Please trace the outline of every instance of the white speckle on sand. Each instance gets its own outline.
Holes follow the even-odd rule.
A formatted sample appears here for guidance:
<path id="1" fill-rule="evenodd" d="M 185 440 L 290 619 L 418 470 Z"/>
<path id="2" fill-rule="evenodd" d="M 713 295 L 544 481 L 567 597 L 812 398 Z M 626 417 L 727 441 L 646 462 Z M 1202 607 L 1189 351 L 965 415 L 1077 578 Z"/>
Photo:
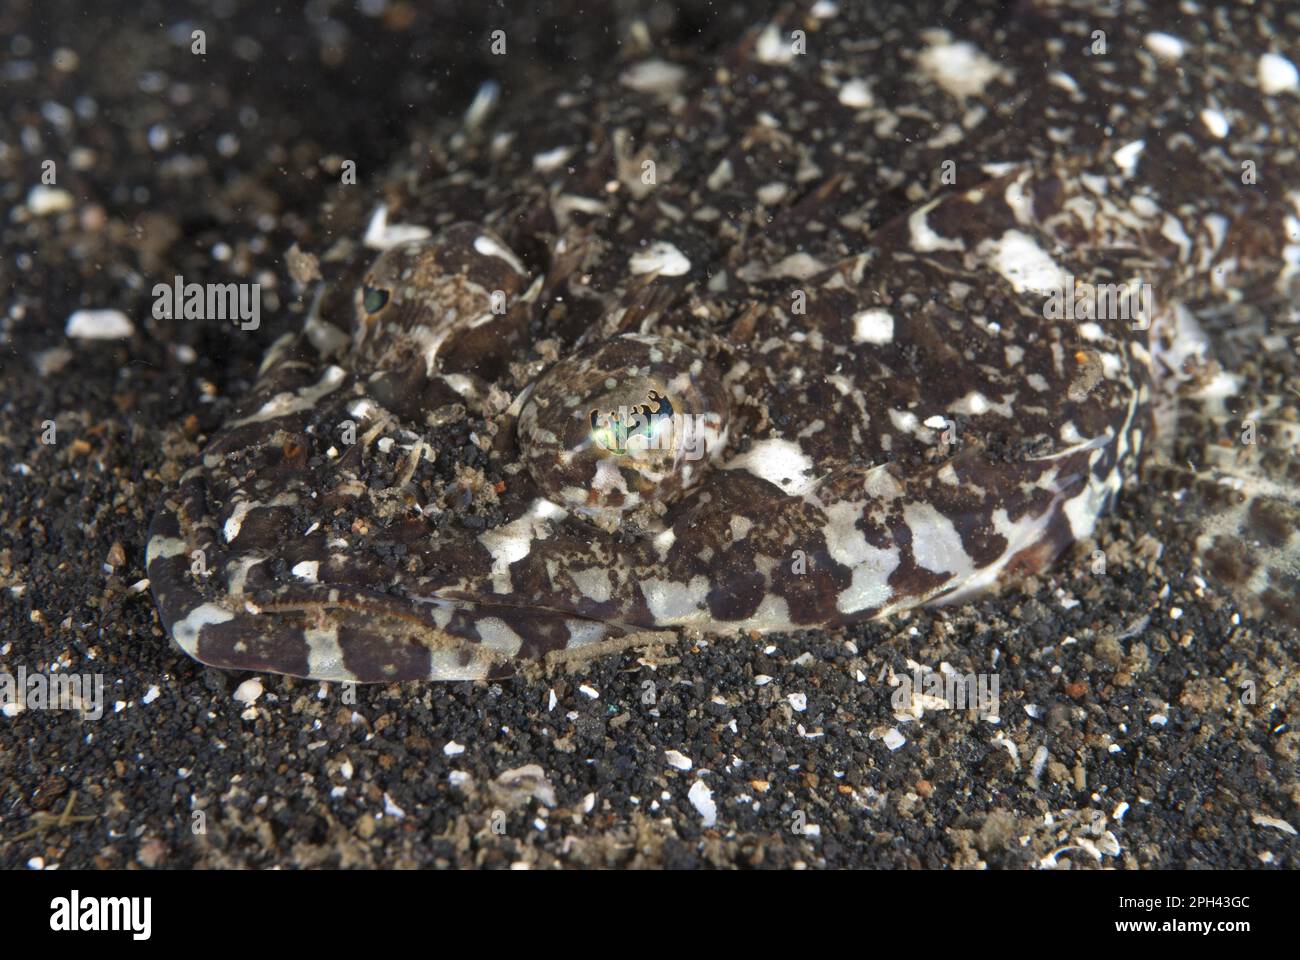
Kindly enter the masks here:
<path id="1" fill-rule="evenodd" d="M 882 739 L 885 746 L 892 752 L 898 750 L 906 743 L 906 739 L 897 728 L 890 728 L 885 734 Z"/>
<path id="2" fill-rule="evenodd" d="M 1145 147 L 1145 140 L 1138 140 L 1129 143 L 1115 151 L 1112 157 L 1113 161 L 1123 170 L 1125 174 L 1131 176 L 1135 171 L 1139 158 Z"/>
<path id="3" fill-rule="evenodd" d="M 840 89 L 838 95 L 839 102 L 843 105 L 854 109 L 871 107 L 874 101 L 867 84 L 859 78 L 855 78 L 846 82 Z"/>
<path id="4" fill-rule="evenodd" d="M 526 275 L 523 264 L 513 252 L 493 238 L 486 235 L 479 235 L 474 242 L 474 249 L 482 255 L 501 259 L 506 261 L 517 274 Z"/>
<path id="5" fill-rule="evenodd" d="M 689 272 L 691 268 L 690 260 L 674 245 L 665 241 L 658 241 L 651 244 L 646 248 L 632 255 L 629 260 L 629 269 L 634 275 L 655 274 L 662 276 L 680 276 Z"/>
<path id="6" fill-rule="evenodd" d="M 577 150 L 571 146 L 561 146 L 534 155 L 532 162 L 533 169 L 540 173 L 548 173 L 563 167 Z"/>
<path id="7" fill-rule="evenodd" d="M 1226 115 L 1217 109 L 1207 108 L 1200 112 L 1200 119 L 1211 135 L 1218 139 L 1222 139 L 1227 136 L 1230 128 Z"/>
<path id="8" fill-rule="evenodd" d="M 399 819 L 404 818 L 406 814 L 404 810 L 394 802 L 389 794 L 386 791 L 383 795 L 384 803 L 384 811 L 385 815 Z"/>
<path id="9" fill-rule="evenodd" d="M 233 694 L 233 699 L 252 706 L 260 697 L 265 689 L 258 678 L 251 678 L 242 682 Z"/>
<path id="10" fill-rule="evenodd" d="M 1079 86 L 1072 76 L 1066 73 L 1059 71 L 1054 71 L 1048 75 L 1048 82 L 1055 86 L 1072 94 L 1079 94 Z"/>
<path id="11" fill-rule="evenodd" d="M 1039 780 L 1049 758 L 1049 752 L 1045 745 L 1040 745 L 1037 749 L 1031 761 L 1031 778 L 1034 780 Z"/>
<path id="12" fill-rule="evenodd" d="M 894 335 L 894 321 L 892 315 L 883 309 L 869 309 L 857 313 L 853 316 L 854 328 L 854 342 L 884 345 L 892 342 Z"/>
<path id="13" fill-rule="evenodd" d="M 1160 32 L 1153 32 L 1146 36 L 1144 42 L 1146 47 L 1160 59 L 1171 62 L 1176 61 L 1184 55 L 1187 46 L 1182 40 L 1172 35 Z"/>
<path id="14" fill-rule="evenodd" d="M 702 819 L 702 826 L 708 828 L 716 825 L 716 804 L 713 798 L 712 792 L 702 780 L 696 780 L 688 792 L 688 799 L 699 813 Z"/>
<path id="15" fill-rule="evenodd" d="M 757 58 L 761 63 L 777 65 L 790 63 L 794 55 L 790 38 L 782 35 L 776 25 L 768 24 L 761 33 L 756 43 L 755 52 Z"/>
<path id="16" fill-rule="evenodd" d="M 687 72 L 683 67 L 660 59 L 652 59 L 635 64 L 620 74 L 620 83 L 637 92 L 668 97 L 674 94 L 686 78 Z"/>
<path id="17" fill-rule="evenodd" d="M 1277 818 L 1257 813 L 1253 815 L 1252 822 L 1257 825 L 1263 826 L 1278 830 L 1293 836 L 1297 835 L 1297 829 L 1287 821 Z"/>
<path id="18" fill-rule="evenodd" d="M 467 748 L 463 745 L 453 740 L 447 742 L 442 750 L 445 756 L 456 756 L 464 753 Z"/>
<path id="19" fill-rule="evenodd" d="M 798 712 L 804 712 L 807 708 L 807 696 L 803 693 L 790 693 L 786 698 L 792 709 Z"/>
<path id="20" fill-rule="evenodd" d="M 1118 856 L 1121 851 L 1121 847 L 1117 839 L 1111 831 L 1107 830 L 1103 834 L 1097 841 L 1097 846 L 1101 853 L 1113 857 Z"/>
<path id="21" fill-rule="evenodd" d="M 66 321 L 65 332 L 67 336 L 82 339 L 104 340 L 123 339 L 131 336 L 134 331 L 133 325 L 124 312 L 114 309 L 86 309 L 73 312 Z"/>
<path id="22" fill-rule="evenodd" d="M 466 127 L 471 128 L 479 126 L 493 109 L 498 101 L 500 93 L 500 86 L 495 81 L 489 80 L 481 84 L 473 100 L 464 115 L 463 122 Z"/>
<path id="23" fill-rule="evenodd" d="M 733 180 L 734 176 L 734 169 L 730 159 L 724 157 L 709 175 L 706 181 L 706 185 L 710 190 L 717 191 Z"/>
<path id="24" fill-rule="evenodd" d="M 1258 63 L 1257 74 L 1260 90 L 1267 95 L 1275 95 L 1283 92 L 1300 90 L 1300 73 L 1292 62 L 1281 54 L 1269 53 L 1261 56 Z"/>
<path id="25" fill-rule="evenodd" d="M 668 764 L 677 769 L 685 771 L 689 771 L 693 766 L 693 762 L 690 758 L 676 750 L 670 749 L 665 751 L 665 757 Z"/>
<path id="26" fill-rule="evenodd" d="M 58 373 L 75 357 L 73 351 L 61 345 L 34 354 L 32 360 L 40 376 L 47 377 Z"/>
<path id="27" fill-rule="evenodd" d="M 223 537 L 227 543 L 231 543 L 238 537 L 247 514 L 253 505 L 250 501 L 240 500 L 235 503 L 229 516 L 223 525 Z"/>
<path id="28" fill-rule="evenodd" d="M 953 42 L 946 30 L 929 31 L 925 38 L 930 45 L 918 55 L 918 63 L 925 75 L 953 96 L 961 99 L 982 94 L 987 84 L 1001 76 L 1003 72 L 998 64 L 970 43 L 965 41 Z"/>
<path id="29" fill-rule="evenodd" d="M 31 213 L 36 216 L 44 216 L 56 214 L 71 209 L 74 204 L 74 199 L 71 193 L 62 189 L 41 184 L 33 187 L 29 190 L 26 200 L 26 206 Z"/>
<path id="30" fill-rule="evenodd" d="M 768 206 L 773 206 L 780 203 L 788 194 L 789 190 L 785 183 L 771 182 L 757 189 L 757 196 L 762 203 Z"/>
<path id="31" fill-rule="evenodd" d="M 380 204 L 372 214 L 364 235 L 363 242 L 365 248 L 382 251 L 409 242 L 425 240 L 431 237 L 431 232 L 423 226 L 410 224 L 389 224 L 387 220 L 387 204 Z"/>

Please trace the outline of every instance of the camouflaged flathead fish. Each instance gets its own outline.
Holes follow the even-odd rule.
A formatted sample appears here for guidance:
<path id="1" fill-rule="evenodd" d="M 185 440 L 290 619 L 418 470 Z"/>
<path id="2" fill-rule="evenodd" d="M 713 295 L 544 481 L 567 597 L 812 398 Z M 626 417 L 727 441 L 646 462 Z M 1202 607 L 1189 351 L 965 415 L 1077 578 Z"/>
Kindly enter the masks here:
<path id="1" fill-rule="evenodd" d="M 500 676 L 547 653 L 606 651 L 648 632 L 684 628 L 720 633 L 830 627 L 967 596 L 1051 563 L 1141 477 L 1168 482 L 1204 570 L 1247 614 L 1300 622 L 1296 341 L 1300 247 L 1300 15 L 1283 5 L 1022 3 L 956 20 L 947 7 L 822 2 L 763 16 L 720 57 L 640 50 L 622 63 L 592 66 L 589 82 L 497 101 L 489 84 L 458 128 L 400 158 L 374 197 L 368 229 L 322 253 L 327 280 L 304 330 L 272 344 L 256 385 L 160 508 L 149 536 L 148 571 L 164 625 L 182 650 L 206 664 L 331 680 L 469 679 Z M 1269 353 L 1281 375 L 1253 385 L 1235 369 L 1251 353 Z"/>

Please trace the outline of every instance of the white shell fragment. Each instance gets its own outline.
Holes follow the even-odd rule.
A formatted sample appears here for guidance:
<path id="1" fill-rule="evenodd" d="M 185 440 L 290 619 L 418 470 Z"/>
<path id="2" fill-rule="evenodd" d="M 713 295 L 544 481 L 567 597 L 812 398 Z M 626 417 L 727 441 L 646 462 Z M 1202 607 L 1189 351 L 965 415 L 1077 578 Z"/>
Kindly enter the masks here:
<path id="1" fill-rule="evenodd" d="M 66 321 L 65 332 L 67 336 L 78 339 L 99 340 L 125 339 L 133 335 L 134 329 L 132 322 L 123 311 L 113 309 L 84 309 L 73 312 Z"/>
<path id="2" fill-rule="evenodd" d="M 716 824 L 717 816 L 717 808 L 711 789 L 701 780 L 695 780 L 688 792 L 688 799 L 700 815 L 702 827 L 711 828 Z"/>
<path id="3" fill-rule="evenodd" d="M 39 184 L 29 190 L 26 200 L 27 209 L 35 216 L 47 216 L 67 211 L 74 207 L 74 199 L 71 193 L 61 188 Z"/>
<path id="4" fill-rule="evenodd" d="M 1275 95 L 1287 92 L 1300 90 L 1300 72 L 1292 61 L 1278 53 L 1269 53 L 1261 56 L 1258 65 L 1258 81 L 1261 91 L 1267 95 Z"/>
<path id="5" fill-rule="evenodd" d="M 632 255 L 629 261 L 629 269 L 633 275 L 655 274 L 668 277 L 683 276 L 691 270 L 691 264 L 688 258 L 673 244 L 663 241 L 658 241 Z"/>

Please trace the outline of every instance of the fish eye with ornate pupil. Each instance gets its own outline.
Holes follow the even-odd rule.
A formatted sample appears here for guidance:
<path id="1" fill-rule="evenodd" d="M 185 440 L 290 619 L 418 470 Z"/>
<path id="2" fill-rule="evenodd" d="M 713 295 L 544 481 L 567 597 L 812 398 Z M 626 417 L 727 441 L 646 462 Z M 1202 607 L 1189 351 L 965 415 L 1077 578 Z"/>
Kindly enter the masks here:
<path id="1" fill-rule="evenodd" d="M 363 288 L 363 298 L 362 305 L 365 312 L 371 315 L 376 314 L 386 306 L 389 301 L 389 295 L 388 291 L 367 286 Z"/>
<path id="2" fill-rule="evenodd" d="M 620 404 L 617 410 L 605 411 L 594 409 L 590 411 L 591 439 L 596 445 L 613 454 L 621 456 L 643 456 L 650 451 L 671 450 L 689 440 L 684 429 L 677 429 L 684 422 L 675 418 L 675 409 L 661 389 L 648 388 L 645 402 L 630 407 Z"/>
<path id="3" fill-rule="evenodd" d="M 544 496 L 605 526 L 616 526 L 627 513 L 647 506 L 657 514 L 697 483 L 721 453 L 726 440 L 726 397 L 714 364 L 681 342 L 663 337 L 624 335 L 586 347 L 556 364 L 541 377 L 521 411 L 517 429 L 522 459 Z"/>

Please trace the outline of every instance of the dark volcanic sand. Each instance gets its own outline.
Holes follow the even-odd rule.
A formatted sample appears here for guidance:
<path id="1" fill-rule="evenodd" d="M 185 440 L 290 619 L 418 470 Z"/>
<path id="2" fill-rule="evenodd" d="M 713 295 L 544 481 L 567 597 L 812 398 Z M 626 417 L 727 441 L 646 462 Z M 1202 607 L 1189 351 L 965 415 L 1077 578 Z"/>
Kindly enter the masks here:
<path id="1" fill-rule="evenodd" d="M 1294 867 L 1299 797 L 1294 634 L 1239 618 L 1232 604 L 1187 576 L 1190 564 L 1164 494 L 1140 486 L 1056 572 L 975 604 L 829 633 L 709 639 L 491 683 L 360 687 L 351 705 L 340 688 L 267 675 L 254 705 L 233 697 L 246 676 L 209 671 L 165 639 L 142 579 L 146 525 L 159 500 L 250 383 L 265 347 L 304 312 L 283 254 L 294 243 L 319 253 L 335 238 L 319 204 L 333 198 L 349 223 L 370 208 L 365 179 L 406 142 L 408 131 L 455 121 L 483 79 L 497 77 L 506 96 L 618 52 L 630 15 L 525 16 L 446 3 L 419 14 L 392 2 L 382 18 L 319 2 L 314 15 L 271 18 L 264 2 L 65 4 L 11 1 L 0 12 L 2 246 L 0 465 L 0 670 L 102 672 L 106 686 L 103 718 L 40 710 L 0 713 L 0 867 L 482 865 L 1039 867 L 1056 850 L 1058 867 Z M 895 719 L 882 667 L 906 674 L 909 662 L 1000 675 L 1001 722 L 932 709 L 910 724 Z M 149 289 L 177 274 L 204 281 L 261 280 L 265 312 L 259 331 L 151 318 Z M 666 5 L 647 18 L 651 35 L 707 51 L 760 17 L 736 8 L 712 18 L 702 6 L 674 22 Z M 123 309 L 136 326 L 129 339 L 79 342 L 64 335 L 64 320 L 79 307 Z M 26 205 L 44 159 L 55 159 L 70 209 L 35 217 Z M 484 37 L 504 22 L 516 55 L 490 58 Z M 75 822 L 15 840 L 63 810 L 75 790 Z M 361 185 L 340 195 L 337 158 L 356 159 Z M 189 29 L 207 27 L 208 56 L 189 53 Z M 717 812 L 710 827 L 698 807 L 706 787 Z M 57 421 L 57 444 L 40 443 L 44 420 Z M 1109 559 L 1102 576 L 1088 568 L 1098 547 Z M 506 773 L 536 764 L 544 781 Z"/>

